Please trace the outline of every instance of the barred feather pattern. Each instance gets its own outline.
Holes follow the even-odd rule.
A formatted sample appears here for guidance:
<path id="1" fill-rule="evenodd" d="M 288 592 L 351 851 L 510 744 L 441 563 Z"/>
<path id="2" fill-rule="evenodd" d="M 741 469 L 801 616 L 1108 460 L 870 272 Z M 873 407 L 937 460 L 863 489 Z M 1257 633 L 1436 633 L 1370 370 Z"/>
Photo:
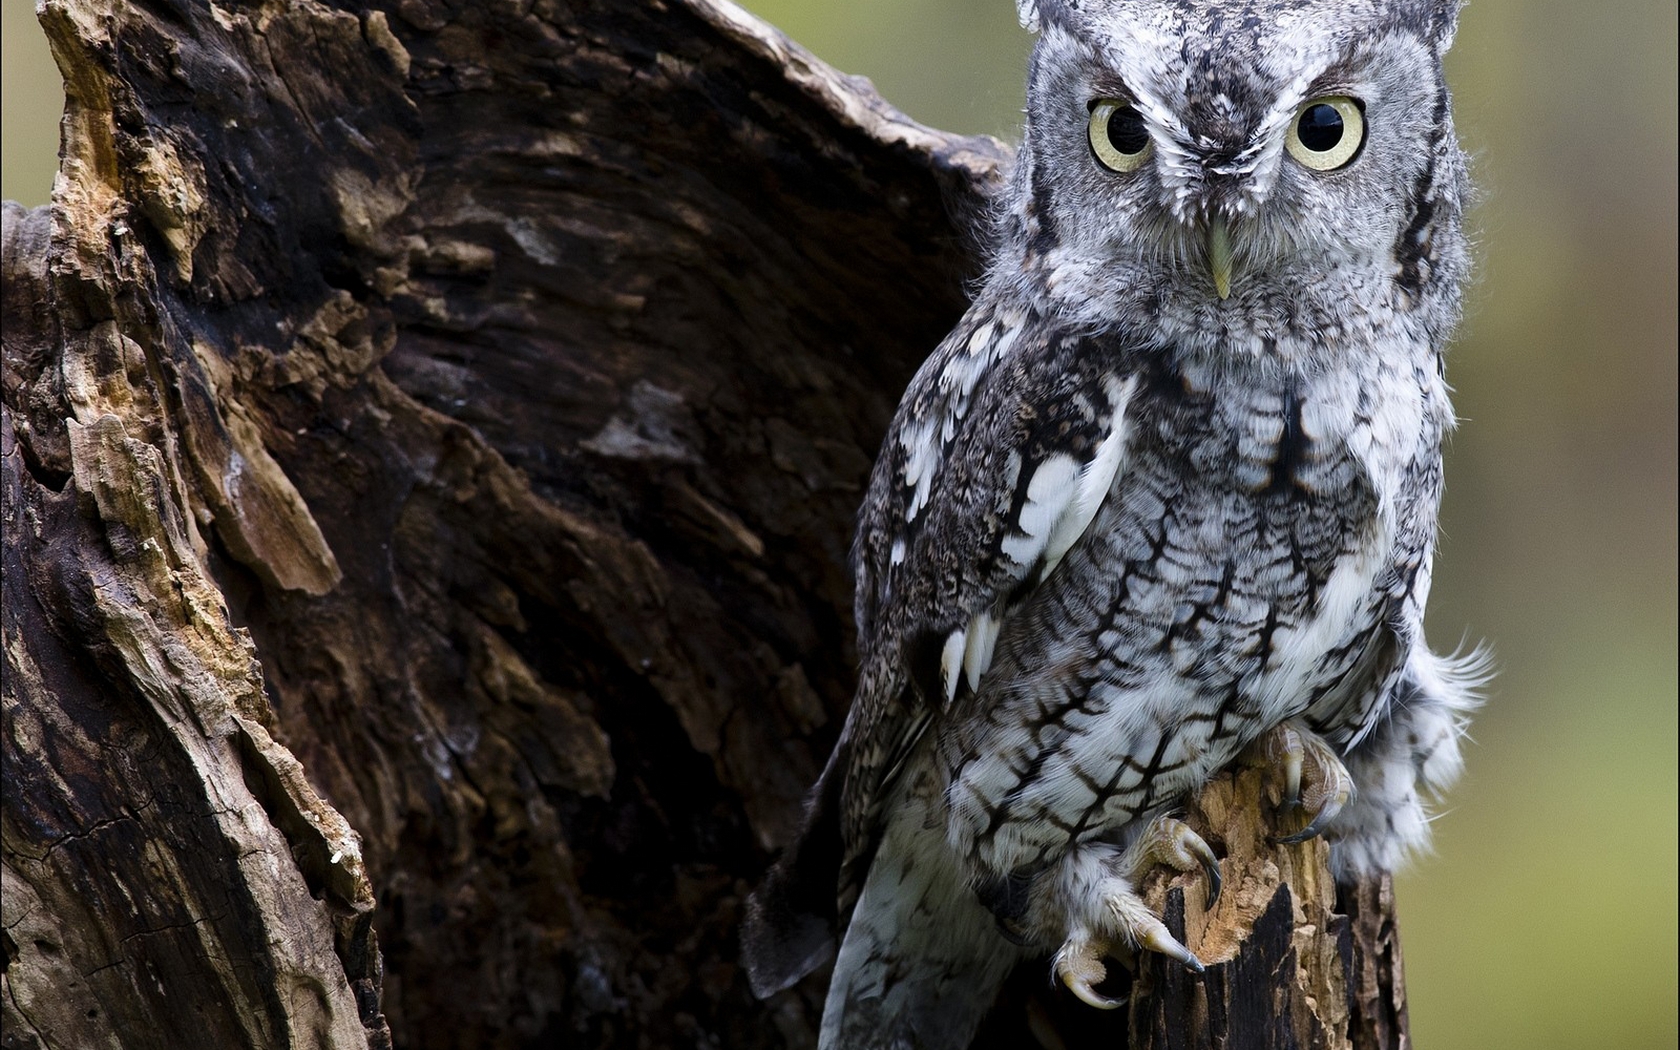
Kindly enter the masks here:
<path id="1" fill-rule="evenodd" d="M 1326 829 L 1341 877 L 1391 869 L 1428 843 L 1429 803 L 1452 783 L 1486 663 L 1432 653 L 1422 631 L 1443 485 L 1441 446 L 1454 424 L 1442 363 L 1469 263 L 1461 210 L 1469 190 L 1440 64 L 1453 32 L 1457 3 L 1359 0 L 1221 4 L 1151 0 L 1022 1 L 1022 17 L 1040 33 L 1029 84 L 1027 134 L 997 213 L 992 263 L 968 313 L 917 372 L 890 427 L 862 509 L 854 552 L 861 665 L 856 699 L 800 840 L 756 896 L 744 936 L 754 987 L 766 994 L 797 979 L 820 948 L 794 903 L 833 893 L 826 918 L 839 948 L 823 1023 L 823 1047 L 965 1047 L 1010 965 L 1056 949 L 1089 902 L 1065 899 L 1079 878 L 1053 878 L 1131 841 L 1264 734 L 1286 722 L 1307 728 L 1344 760 L 1357 793 Z M 1357 98 L 1365 139 L 1344 169 L 1322 173 L 1299 161 L 1291 124 L 1313 98 Z M 1129 105 L 1151 151 L 1133 171 L 1104 167 L 1087 138 L 1095 98 Z M 1214 226 L 1230 250 L 1215 259 Z M 1228 289 L 1209 274 L 1228 265 Z"/>

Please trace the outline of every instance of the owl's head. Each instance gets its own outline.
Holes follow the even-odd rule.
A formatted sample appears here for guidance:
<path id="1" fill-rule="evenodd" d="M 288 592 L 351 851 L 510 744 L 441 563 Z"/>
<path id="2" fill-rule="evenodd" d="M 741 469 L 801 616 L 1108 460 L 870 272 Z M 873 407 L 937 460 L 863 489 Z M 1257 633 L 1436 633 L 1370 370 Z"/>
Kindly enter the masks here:
<path id="1" fill-rule="evenodd" d="M 1318 323 L 1316 297 L 1333 313 L 1353 295 L 1360 310 L 1410 310 L 1439 290 L 1455 308 L 1465 255 L 1459 223 L 1465 168 L 1452 129 L 1441 61 L 1454 31 L 1459 0 L 1270 0 L 1220 3 L 1203 0 L 1019 0 L 1023 22 L 1040 32 L 1029 83 L 1027 131 L 1012 189 L 1004 265 L 1035 275 L 1063 312 L 1104 317 L 1172 301 L 1196 323 L 1228 328 L 1239 317 L 1251 331 Z"/>

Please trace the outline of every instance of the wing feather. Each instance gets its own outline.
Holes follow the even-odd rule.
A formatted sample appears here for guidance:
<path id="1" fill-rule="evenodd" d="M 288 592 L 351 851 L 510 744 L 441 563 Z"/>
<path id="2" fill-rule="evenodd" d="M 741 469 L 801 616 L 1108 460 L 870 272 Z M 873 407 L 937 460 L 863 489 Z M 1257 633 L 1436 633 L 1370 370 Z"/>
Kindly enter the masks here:
<path id="1" fill-rule="evenodd" d="M 845 731 L 852 757 L 842 794 L 844 854 L 841 882 L 842 914 L 875 847 L 880 815 L 894 779 L 935 715 L 965 689 L 979 689 L 1012 607 L 1050 574 L 1089 527 L 1125 465 L 1128 404 L 1138 384 L 1130 358 L 1108 341 L 1063 333 L 1030 309 L 1010 310 L 977 304 L 916 375 L 893 421 L 871 480 L 854 549 L 861 670 L 859 688 Z"/>

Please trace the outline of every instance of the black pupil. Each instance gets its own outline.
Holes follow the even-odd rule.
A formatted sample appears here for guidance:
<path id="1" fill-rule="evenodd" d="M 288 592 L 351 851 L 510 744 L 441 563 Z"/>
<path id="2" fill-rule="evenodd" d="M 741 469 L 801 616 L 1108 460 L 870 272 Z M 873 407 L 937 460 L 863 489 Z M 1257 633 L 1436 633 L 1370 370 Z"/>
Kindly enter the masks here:
<path id="1" fill-rule="evenodd" d="M 1133 107 L 1125 106 L 1116 109 L 1110 117 L 1107 126 L 1107 133 L 1110 144 L 1121 154 L 1131 156 L 1140 153 L 1147 147 L 1149 140 L 1142 116 Z"/>
<path id="2" fill-rule="evenodd" d="M 1344 130 L 1343 118 L 1336 108 L 1328 104 L 1320 103 L 1309 107 L 1300 116 L 1297 129 L 1300 141 L 1309 150 L 1320 153 L 1330 151 L 1341 141 Z"/>

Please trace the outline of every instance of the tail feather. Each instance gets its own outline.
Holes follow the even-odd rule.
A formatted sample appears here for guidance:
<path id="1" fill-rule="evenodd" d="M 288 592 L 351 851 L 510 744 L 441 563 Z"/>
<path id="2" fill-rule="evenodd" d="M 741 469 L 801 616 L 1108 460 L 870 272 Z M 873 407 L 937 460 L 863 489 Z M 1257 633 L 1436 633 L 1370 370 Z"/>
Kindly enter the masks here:
<path id="1" fill-rule="evenodd" d="M 823 773 L 807 797 L 800 830 L 747 903 L 742 935 L 743 956 L 753 993 L 763 1000 L 795 983 L 823 963 L 834 951 L 838 912 L 836 880 L 842 854 L 839 797 L 847 749 L 844 739 L 832 754 Z"/>
<path id="2" fill-rule="evenodd" d="M 926 795 L 913 789 L 904 793 L 874 858 L 839 951 L 823 1017 L 819 1050 L 965 1050 L 1021 952 L 998 932 L 992 916 L 977 898 L 943 835 L 943 820 L 928 820 Z"/>

